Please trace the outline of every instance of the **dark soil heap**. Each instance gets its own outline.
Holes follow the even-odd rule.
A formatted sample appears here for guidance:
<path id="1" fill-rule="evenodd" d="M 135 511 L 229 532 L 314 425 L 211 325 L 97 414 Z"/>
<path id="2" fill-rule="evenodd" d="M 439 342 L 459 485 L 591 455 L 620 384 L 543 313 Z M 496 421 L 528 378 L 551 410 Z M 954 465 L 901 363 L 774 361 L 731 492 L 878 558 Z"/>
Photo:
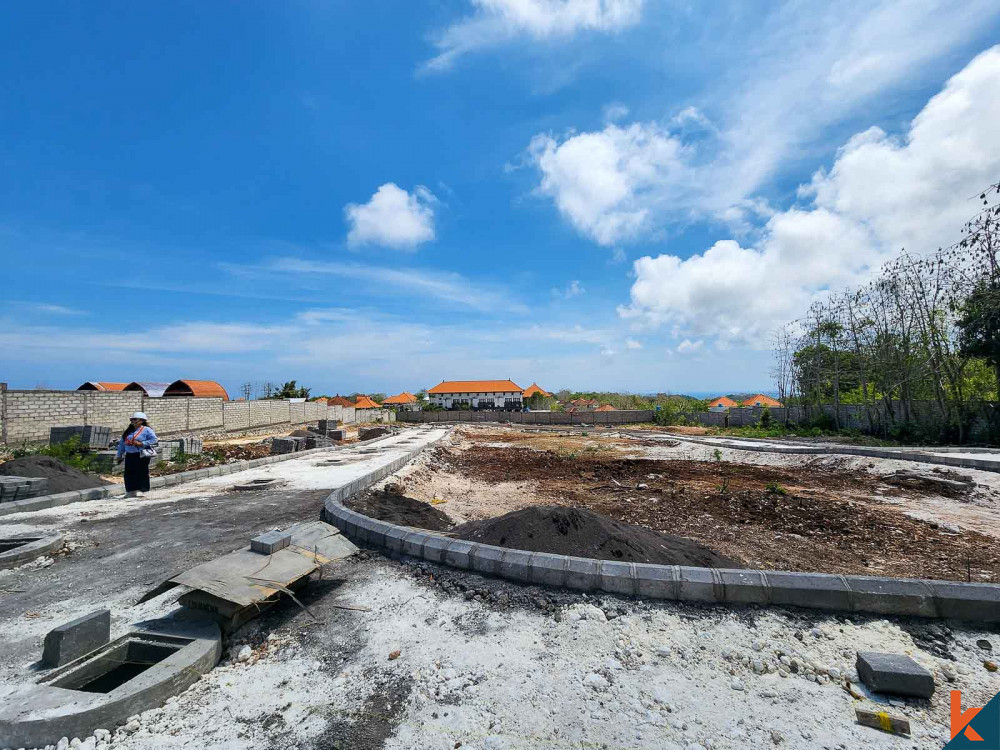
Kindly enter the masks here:
<path id="1" fill-rule="evenodd" d="M 723 568 L 742 567 L 738 562 L 720 555 L 692 540 L 656 532 L 642 527 L 625 524 L 584 509 L 555 506 L 538 506 L 512 512 L 492 519 L 468 522 L 453 529 L 457 538 L 508 548 L 616 561 Z"/>
<path id="2" fill-rule="evenodd" d="M 407 526 L 437 531 L 449 530 L 454 524 L 446 514 L 429 504 L 394 492 L 369 492 L 346 502 L 349 508 L 372 518 L 403 526 Z"/>
<path id="3" fill-rule="evenodd" d="M 44 477 L 48 479 L 47 495 L 98 487 L 108 484 L 98 476 L 79 471 L 52 457 L 43 455 L 28 455 L 8 461 L 0 465 L 0 476 Z"/>

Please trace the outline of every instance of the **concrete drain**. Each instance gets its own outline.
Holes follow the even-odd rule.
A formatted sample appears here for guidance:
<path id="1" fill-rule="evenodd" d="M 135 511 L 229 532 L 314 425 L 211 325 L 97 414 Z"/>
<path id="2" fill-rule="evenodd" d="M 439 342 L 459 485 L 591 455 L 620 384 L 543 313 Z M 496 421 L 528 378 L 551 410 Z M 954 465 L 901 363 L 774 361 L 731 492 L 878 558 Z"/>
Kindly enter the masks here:
<path id="1" fill-rule="evenodd" d="M 0 538 L 0 569 L 15 567 L 55 549 L 61 548 L 63 544 L 63 536 L 59 533 L 51 534 L 38 534 L 14 537 Z"/>
<path id="2" fill-rule="evenodd" d="M 275 485 L 278 481 L 277 479 L 257 479 L 236 485 L 232 488 L 237 491 L 249 491 L 269 488 Z"/>

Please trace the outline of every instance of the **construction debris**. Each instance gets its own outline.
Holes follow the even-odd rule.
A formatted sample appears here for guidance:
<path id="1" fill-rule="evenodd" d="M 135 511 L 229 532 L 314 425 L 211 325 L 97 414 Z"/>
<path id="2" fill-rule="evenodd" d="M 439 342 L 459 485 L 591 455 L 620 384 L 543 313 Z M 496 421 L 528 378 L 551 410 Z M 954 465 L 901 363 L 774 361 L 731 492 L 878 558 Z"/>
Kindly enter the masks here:
<path id="1" fill-rule="evenodd" d="M 874 652 L 859 652 L 857 656 L 856 668 L 862 682 L 874 692 L 923 698 L 931 698 L 935 689 L 933 675 L 911 658 L 905 655 Z"/>
<path id="2" fill-rule="evenodd" d="M 860 724 L 894 734 L 910 735 L 910 724 L 908 719 L 902 717 L 894 716 L 882 711 L 871 711 L 866 709 L 856 708 L 856 715 L 857 719 Z"/>

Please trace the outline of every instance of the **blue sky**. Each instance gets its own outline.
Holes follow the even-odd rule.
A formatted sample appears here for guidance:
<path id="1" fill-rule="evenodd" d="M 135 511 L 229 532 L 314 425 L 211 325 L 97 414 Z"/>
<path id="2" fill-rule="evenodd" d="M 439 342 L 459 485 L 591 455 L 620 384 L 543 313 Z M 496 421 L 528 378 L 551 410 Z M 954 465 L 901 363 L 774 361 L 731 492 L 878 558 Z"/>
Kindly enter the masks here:
<path id="1" fill-rule="evenodd" d="M 0 378 L 14 387 L 74 387 L 83 380 L 216 379 L 235 392 L 240 383 L 297 379 L 319 392 L 415 390 L 448 379 L 507 377 L 557 388 L 695 392 L 769 389 L 769 331 L 800 314 L 824 291 L 857 282 L 900 247 L 921 251 L 952 241 L 974 205 L 968 200 L 1000 173 L 1000 149 L 992 129 L 1000 106 L 1000 7 L 995 2 L 715 3 L 710 13 L 700 4 L 632 0 L 451 0 L 438 2 L 8 3 L 0 7 L 0 247 L 6 277 L 0 302 Z"/>

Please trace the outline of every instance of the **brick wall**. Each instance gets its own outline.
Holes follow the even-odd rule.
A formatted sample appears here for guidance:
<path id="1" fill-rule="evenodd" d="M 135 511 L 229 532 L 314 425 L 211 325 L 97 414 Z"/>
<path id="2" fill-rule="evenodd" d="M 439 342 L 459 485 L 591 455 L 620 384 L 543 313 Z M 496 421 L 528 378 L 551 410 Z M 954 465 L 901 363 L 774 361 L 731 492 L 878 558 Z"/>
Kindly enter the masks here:
<path id="1" fill-rule="evenodd" d="M 137 392 L 8 390 L 0 383 L 0 443 L 45 442 L 52 426 L 91 424 L 112 427 L 116 435 L 127 424 L 129 415 L 138 410 L 144 411 L 158 434 L 164 435 L 210 431 L 236 431 L 272 425 L 314 423 L 321 419 L 339 419 L 345 422 L 354 422 L 354 410 L 314 403 L 297 403 L 275 400 L 243 402 L 226 402 L 218 398 L 146 398 Z"/>
<path id="2" fill-rule="evenodd" d="M 402 411 L 394 416 L 400 421 L 407 422 L 507 422 L 529 424 L 556 424 L 561 425 L 592 424 L 626 424 L 652 421 L 654 412 L 650 410 L 617 410 L 605 412 L 528 412 L 452 411 L 414 412 Z"/>

